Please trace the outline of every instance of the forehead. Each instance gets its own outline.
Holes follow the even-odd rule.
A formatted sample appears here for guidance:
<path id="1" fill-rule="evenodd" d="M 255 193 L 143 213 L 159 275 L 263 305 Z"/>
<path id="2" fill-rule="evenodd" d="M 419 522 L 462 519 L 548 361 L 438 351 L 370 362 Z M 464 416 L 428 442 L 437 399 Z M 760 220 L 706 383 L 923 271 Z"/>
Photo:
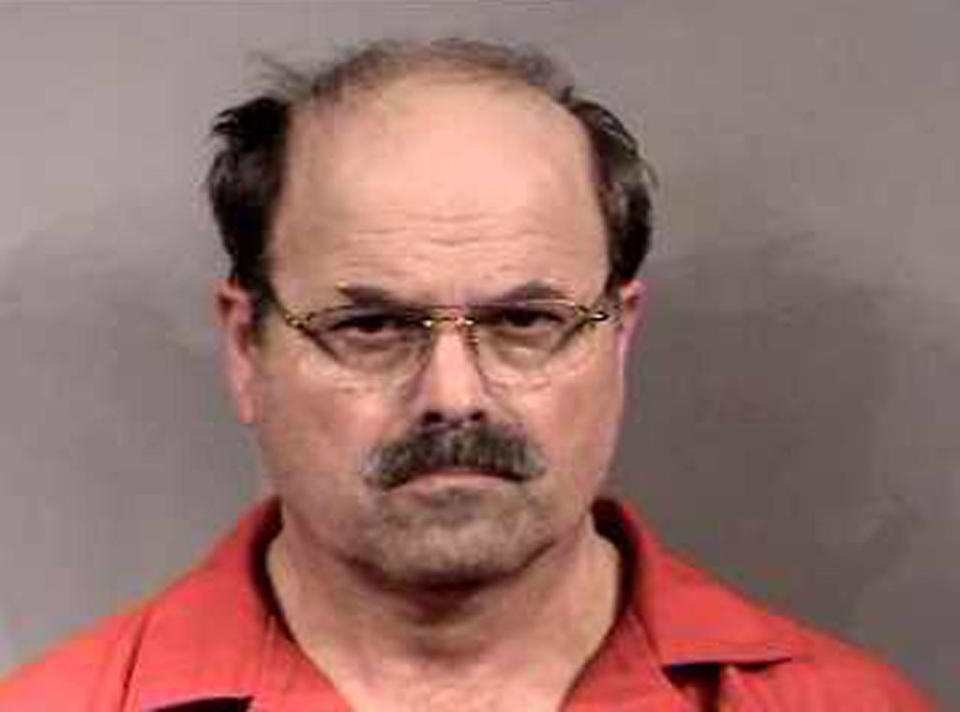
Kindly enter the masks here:
<path id="1" fill-rule="evenodd" d="M 302 283 L 314 293 L 345 283 L 369 284 L 403 293 L 447 299 L 484 296 L 483 292 L 535 279 L 573 292 L 598 287 L 606 273 L 606 248 L 603 222 L 594 191 L 587 140 L 575 119 L 547 97 L 532 89 L 462 80 L 407 79 L 334 108 L 306 107 L 295 116 L 289 146 L 284 191 L 275 222 L 272 255 L 275 278 Z"/>

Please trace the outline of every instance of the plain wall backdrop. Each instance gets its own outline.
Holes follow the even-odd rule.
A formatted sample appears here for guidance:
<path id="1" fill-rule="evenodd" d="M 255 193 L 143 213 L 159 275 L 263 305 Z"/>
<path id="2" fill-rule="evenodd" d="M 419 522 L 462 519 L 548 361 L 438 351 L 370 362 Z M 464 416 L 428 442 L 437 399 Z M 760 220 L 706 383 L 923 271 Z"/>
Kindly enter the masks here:
<path id="1" fill-rule="evenodd" d="M 0 573 L 0 669 L 31 656 L 58 637 L 154 589 L 198 557 L 260 489 L 255 451 L 234 419 L 222 385 L 210 284 L 225 268 L 199 187 L 211 147 L 205 139 L 213 114 L 256 89 L 262 51 L 293 60 L 319 58 L 362 38 L 460 34 L 537 43 L 569 66 L 589 93 L 608 103 L 639 133 L 661 177 L 655 252 L 645 271 L 650 287 L 649 310 L 633 366 L 631 395 L 614 486 L 636 501 L 674 547 L 770 604 L 868 646 L 897 664 L 949 706 L 960 707 L 960 566 L 960 286 L 960 4 L 955 0 L 647 0 L 353 2 L 0 4 Z"/>

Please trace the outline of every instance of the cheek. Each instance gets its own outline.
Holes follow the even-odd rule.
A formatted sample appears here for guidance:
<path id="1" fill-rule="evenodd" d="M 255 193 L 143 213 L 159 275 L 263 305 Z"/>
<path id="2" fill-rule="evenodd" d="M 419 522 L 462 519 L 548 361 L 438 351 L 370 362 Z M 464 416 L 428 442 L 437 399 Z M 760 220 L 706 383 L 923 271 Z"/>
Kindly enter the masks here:
<path id="1" fill-rule="evenodd" d="M 553 392 L 540 394 L 534 408 L 538 414 L 531 426 L 534 435 L 543 448 L 558 476 L 579 489 L 595 489 L 606 474 L 612 456 L 621 417 L 623 396 L 622 377 L 612 357 L 590 369 L 555 385 Z"/>
<path id="2" fill-rule="evenodd" d="M 379 440 L 385 418 L 385 408 L 376 395 L 352 392 L 334 387 L 325 379 L 320 379 L 307 364 L 302 362 L 285 368 L 278 366 L 263 375 L 260 389 L 261 419 L 258 435 L 268 472 L 277 477 L 302 480 L 297 486 L 322 486 L 331 480 L 337 480 L 354 474 L 370 450 Z"/>

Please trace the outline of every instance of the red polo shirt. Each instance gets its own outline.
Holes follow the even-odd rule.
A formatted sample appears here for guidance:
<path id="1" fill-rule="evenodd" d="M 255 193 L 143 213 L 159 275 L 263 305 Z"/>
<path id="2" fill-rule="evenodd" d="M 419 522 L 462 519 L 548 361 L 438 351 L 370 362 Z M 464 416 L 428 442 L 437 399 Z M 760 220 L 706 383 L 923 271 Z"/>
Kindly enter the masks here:
<path id="1" fill-rule="evenodd" d="M 598 529 L 618 546 L 625 563 L 626 606 L 599 652 L 582 673 L 563 710 L 570 712 L 692 712 L 696 710 L 791 712 L 909 712 L 934 709 L 894 671 L 846 645 L 757 607 L 662 550 L 653 536 L 621 505 L 602 500 L 593 508 Z M 133 611 L 110 619 L 0 683 L 0 712 L 158 712 L 162 710 L 221 712 L 349 712 L 348 704 L 291 641 L 273 603 L 264 574 L 264 548 L 280 527 L 278 503 L 269 501 L 257 506 L 202 564 L 164 592 Z"/>

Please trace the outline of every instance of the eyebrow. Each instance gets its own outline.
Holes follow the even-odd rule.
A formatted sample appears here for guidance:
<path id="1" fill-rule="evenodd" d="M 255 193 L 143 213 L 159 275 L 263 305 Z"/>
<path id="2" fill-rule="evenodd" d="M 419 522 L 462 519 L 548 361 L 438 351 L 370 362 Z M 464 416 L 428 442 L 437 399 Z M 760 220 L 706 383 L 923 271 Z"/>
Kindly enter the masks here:
<path id="1" fill-rule="evenodd" d="M 566 292 L 555 286 L 539 280 L 531 280 L 509 290 L 494 298 L 492 301 L 512 301 L 530 299 L 566 299 L 570 297 Z"/>
<path id="2" fill-rule="evenodd" d="M 386 289 L 370 285 L 358 285 L 342 284 L 337 286 L 337 291 L 344 297 L 354 304 L 362 306 L 411 306 L 411 304 Z"/>
<path id="3" fill-rule="evenodd" d="M 357 284 L 345 284 L 337 286 L 337 291 L 344 297 L 354 304 L 362 306 L 385 306 L 416 307 L 417 303 L 403 298 L 387 289 L 371 285 Z M 482 303 L 491 303 L 539 299 L 565 299 L 569 298 L 567 293 L 554 285 L 540 280 L 530 280 L 507 290 Z"/>

